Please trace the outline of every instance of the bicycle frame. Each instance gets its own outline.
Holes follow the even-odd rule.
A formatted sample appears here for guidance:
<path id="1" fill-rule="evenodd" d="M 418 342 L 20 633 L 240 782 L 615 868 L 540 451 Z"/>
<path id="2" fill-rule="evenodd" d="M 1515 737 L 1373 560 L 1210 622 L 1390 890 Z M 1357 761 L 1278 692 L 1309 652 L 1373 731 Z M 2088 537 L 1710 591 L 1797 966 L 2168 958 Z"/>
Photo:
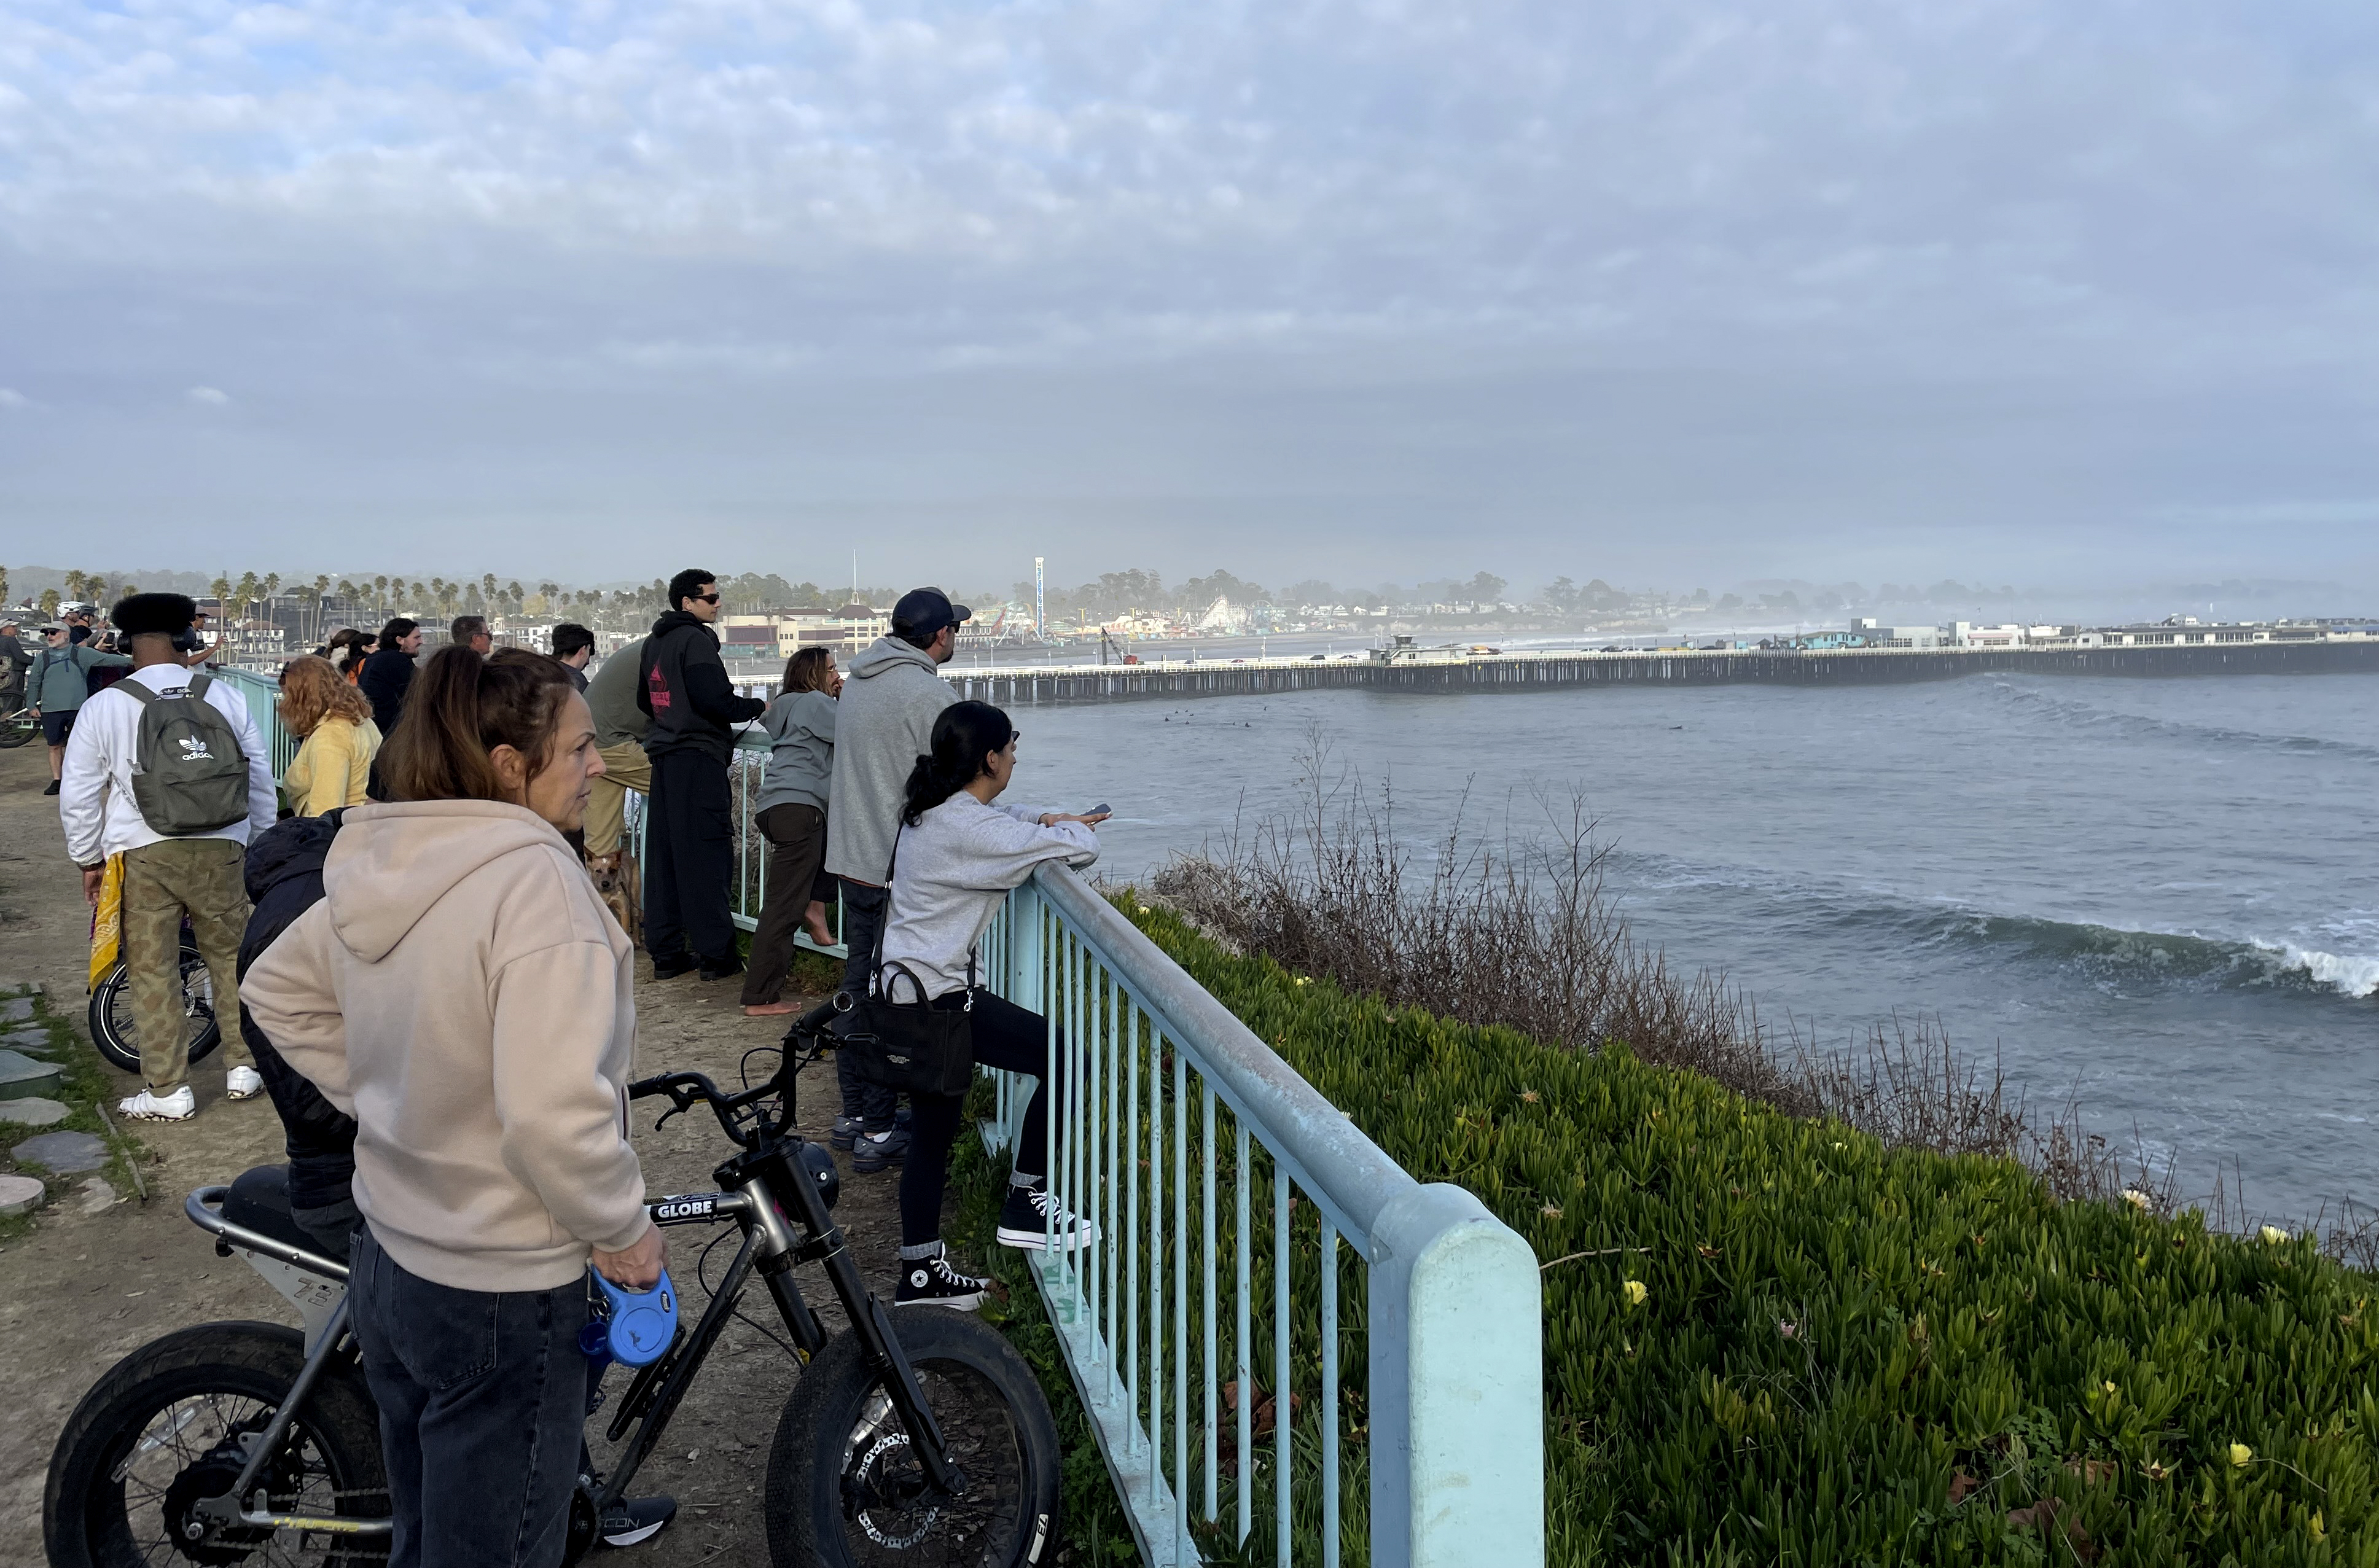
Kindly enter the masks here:
<path id="1" fill-rule="evenodd" d="M 932 1491 L 953 1496 L 964 1492 L 967 1478 L 954 1464 L 882 1302 L 868 1289 L 815 1176 L 799 1156 L 804 1143 L 757 1107 L 777 1083 L 732 1096 L 721 1094 L 703 1074 L 679 1071 L 632 1085 L 631 1096 L 667 1095 L 676 1107 L 662 1118 L 706 1103 L 743 1152 L 713 1171 L 721 1190 L 665 1196 L 646 1204 L 656 1224 L 666 1227 L 733 1222 L 743 1233 L 740 1246 L 691 1334 L 683 1328 L 661 1357 L 636 1372 L 606 1434 L 610 1441 L 629 1441 L 593 1501 L 598 1514 L 620 1502 L 643 1463 L 650 1456 L 756 1269 L 805 1365 L 828 1340 L 792 1274 L 796 1265 L 819 1262 L 885 1388 Z M 226 1494 L 195 1503 L 196 1511 L 224 1527 L 293 1529 L 366 1538 L 387 1536 L 390 1520 L 280 1514 L 246 1508 L 300 1407 L 332 1358 L 353 1342 L 348 1299 L 342 1294 L 310 1348 L 296 1382 L 250 1447 L 243 1469 Z M 219 1212 L 230 1188 L 217 1185 L 193 1190 L 184 1207 L 192 1222 L 216 1237 L 218 1252 L 249 1251 L 344 1286 L 349 1270 L 332 1260 L 229 1222 Z M 803 1235 L 798 1238 L 786 1212 L 788 1199 Z"/>

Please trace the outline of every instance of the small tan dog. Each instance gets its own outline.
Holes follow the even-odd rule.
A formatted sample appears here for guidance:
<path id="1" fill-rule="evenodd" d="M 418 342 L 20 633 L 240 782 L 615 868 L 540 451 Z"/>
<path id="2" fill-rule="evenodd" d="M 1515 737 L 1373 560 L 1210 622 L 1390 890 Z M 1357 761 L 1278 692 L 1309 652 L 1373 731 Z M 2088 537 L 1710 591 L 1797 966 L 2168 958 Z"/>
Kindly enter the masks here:
<path id="1" fill-rule="evenodd" d="M 623 849 L 607 856 L 588 856 L 586 862 L 598 894 L 634 946 L 642 946 L 640 869 L 637 861 Z"/>

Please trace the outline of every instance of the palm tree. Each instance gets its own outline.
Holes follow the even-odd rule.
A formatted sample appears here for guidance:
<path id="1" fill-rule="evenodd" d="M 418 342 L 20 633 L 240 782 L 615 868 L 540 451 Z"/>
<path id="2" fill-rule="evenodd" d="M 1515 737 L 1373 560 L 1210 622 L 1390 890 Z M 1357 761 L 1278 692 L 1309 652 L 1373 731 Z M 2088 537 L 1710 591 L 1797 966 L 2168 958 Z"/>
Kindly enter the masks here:
<path id="1" fill-rule="evenodd" d="M 481 580 L 484 599 L 491 604 L 497 597 L 497 580 L 495 574 L 490 572 L 484 574 Z"/>
<path id="2" fill-rule="evenodd" d="M 39 597 L 38 606 L 42 618 L 46 621 L 54 621 L 57 616 L 62 596 L 54 589 L 45 589 Z"/>
<path id="3" fill-rule="evenodd" d="M 374 576 L 371 583 L 374 592 L 374 601 L 377 612 L 385 619 L 389 603 L 388 595 L 391 580 L 384 574 Z"/>
<path id="4" fill-rule="evenodd" d="M 79 570 L 69 570 L 65 575 L 64 583 L 66 601 L 78 601 L 82 599 L 87 584 L 86 575 Z"/>

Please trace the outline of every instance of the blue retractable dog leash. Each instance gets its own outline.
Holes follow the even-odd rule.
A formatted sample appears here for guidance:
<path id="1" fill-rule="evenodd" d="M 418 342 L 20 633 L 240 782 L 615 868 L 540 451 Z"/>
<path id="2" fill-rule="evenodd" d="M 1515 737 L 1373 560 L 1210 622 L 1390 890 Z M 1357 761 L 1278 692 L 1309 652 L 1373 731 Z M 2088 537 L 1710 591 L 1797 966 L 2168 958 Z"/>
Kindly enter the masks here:
<path id="1" fill-rule="evenodd" d="M 610 1358 L 632 1367 L 643 1367 L 658 1359 L 670 1345 L 678 1327 L 678 1304 L 673 1284 L 665 1268 L 653 1288 L 641 1292 L 626 1289 L 589 1271 L 608 1307 L 608 1321 L 589 1324 L 580 1343 L 590 1357 L 606 1351 Z M 600 1345 L 600 1353 L 589 1341 Z"/>

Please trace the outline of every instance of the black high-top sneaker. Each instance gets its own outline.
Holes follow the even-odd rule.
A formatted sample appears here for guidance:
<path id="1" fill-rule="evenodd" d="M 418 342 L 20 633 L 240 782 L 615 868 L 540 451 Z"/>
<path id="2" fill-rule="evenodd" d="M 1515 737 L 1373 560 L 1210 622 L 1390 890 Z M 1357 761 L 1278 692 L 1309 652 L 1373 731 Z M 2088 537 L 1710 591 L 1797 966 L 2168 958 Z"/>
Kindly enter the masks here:
<path id="1" fill-rule="evenodd" d="M 1098 1226 L 1068 1210 L 1052 1196 L 1045 1179 L 1028 1188 L 1010 1185 L 1003 1205 L 996 1237 L 1000 1244 L 1020 1249 L 1070 1251 L 1091 1244 L 1098 1238 Z"/>
<path id="2" fill-rule="evenodd" d="M 977 1309 L 993 1285 L 992 1280 L 966 1275 L 951 1267 L 945 1252 L 928 1258 L 899 1260 L 901 1272 L 896 1293 L 896 1305 L 924 1304 L 971 1310 Z"/>

